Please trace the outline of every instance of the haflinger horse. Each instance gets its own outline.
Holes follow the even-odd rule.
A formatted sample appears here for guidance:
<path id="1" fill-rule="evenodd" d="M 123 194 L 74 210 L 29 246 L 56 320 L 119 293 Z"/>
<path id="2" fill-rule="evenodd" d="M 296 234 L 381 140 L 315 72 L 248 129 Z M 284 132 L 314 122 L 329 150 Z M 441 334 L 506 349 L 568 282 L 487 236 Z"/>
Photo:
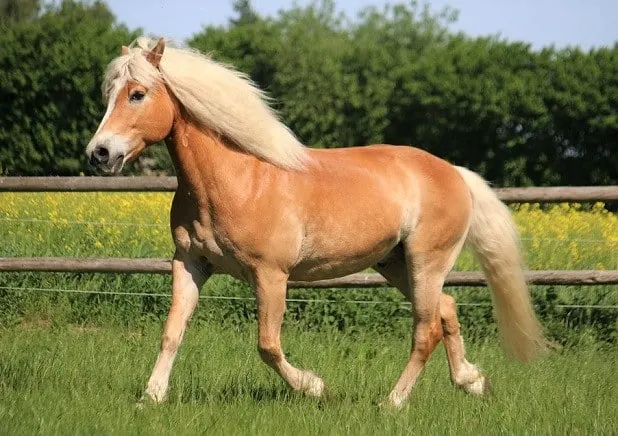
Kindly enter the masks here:
<path id="1" fill-rule="evenodd" d="M 172 264 L 172 303 L 164 328 L 159 353 L 143 397 L 159 402 L 166 400 L 172 366 L 202 286 L 213 273 L 225 273 L 248 282 L 254 290 L 257 304 L 259 356 L 294 389 L 319 398 L 324 392 L 324 381 L 313 372 L 297 368 L 285 359 L 280 338 L 288 280 L 313 281 L 347 275 L 372 267 L 413 304 L 413 346 L 408 362 L 385 403 L 402 407 L 436 345 L 444 340 L 452 383 L 473 394 L 484 394 L 490 385 L 487 377 L 465 358 L 454 298 L 442 293 L 443 282 L 465 243 L 475 253 L 490 285 L 502 343 L 508 354 L 527 362 L 545 349 L 545 340 L 533 310 L 523 274 L 518 235 L 509 212 L 479 175 L 410 146 L 377 145 L 327 150 L 305 148 L 269 107 L 267 97 L 243 74 L 193 50 L 167 47 L 164 41 L 140 38 L 109 64 L 102 87 L 107 110 L 86 151 L 91 163 L 104 173 L 116 174 L 149 145 L 164 140 L 177 170 L 178 186 L 171 207 L 170 221 L 175 248 Z"/>

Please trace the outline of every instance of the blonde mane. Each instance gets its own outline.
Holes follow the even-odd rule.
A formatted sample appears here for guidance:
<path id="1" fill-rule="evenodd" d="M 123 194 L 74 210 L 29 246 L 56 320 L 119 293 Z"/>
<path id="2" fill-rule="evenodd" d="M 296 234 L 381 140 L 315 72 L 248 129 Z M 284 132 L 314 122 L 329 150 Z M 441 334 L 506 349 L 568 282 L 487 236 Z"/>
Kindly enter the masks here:
<path id="1" fill-rule="evenodd" d="M 280 122 L 275 112 L 268 104 L 268 97 L 243 73 L 217 62 L 195 50 L 166 47 L 157 70 L 146 59 L 145 52 L 155 45 L 156 40 L 148 38 L 139 38 L 132 46 L 128 53 L 117 58 L 111 62 L 106 72 L 102 87 L 104 98 L 109 98 L 117 79 L 132 79 L 150 87 L 158 80 L 163 81 L 180 102 L 198 122 L 229 139 L 240 148 L 269 162 L 286 169 L 297 169 L 302 167 L 309 157 L 305 148 L 296 138 L 289 128 Z"/>

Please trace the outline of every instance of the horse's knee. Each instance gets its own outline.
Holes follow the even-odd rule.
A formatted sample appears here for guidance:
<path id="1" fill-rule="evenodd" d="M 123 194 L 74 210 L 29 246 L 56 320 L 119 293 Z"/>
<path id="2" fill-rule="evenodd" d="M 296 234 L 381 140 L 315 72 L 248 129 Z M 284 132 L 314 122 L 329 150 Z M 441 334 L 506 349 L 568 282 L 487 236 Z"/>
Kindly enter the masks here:
<path id="1" fill-rule="evenodd" d="M 451 296 L 446 294 L 442 294 L 440 301 L 440 312 L 441 322 L 443 330 L 446 335 L 455 334 L 459 333 L 460 325 L 457 318 L 456 306 L 455 299 Z"/>
<path id="2" fill-rule="evenodd" d="M 417 354 L 424 361 L 433 351 L 442 338 L 443 335 L 442 328 L 439 322 L 430 322 L 432 323 L 420 324 L 418 325 L 414 336 L 414 347 L 413 352 Z"/>

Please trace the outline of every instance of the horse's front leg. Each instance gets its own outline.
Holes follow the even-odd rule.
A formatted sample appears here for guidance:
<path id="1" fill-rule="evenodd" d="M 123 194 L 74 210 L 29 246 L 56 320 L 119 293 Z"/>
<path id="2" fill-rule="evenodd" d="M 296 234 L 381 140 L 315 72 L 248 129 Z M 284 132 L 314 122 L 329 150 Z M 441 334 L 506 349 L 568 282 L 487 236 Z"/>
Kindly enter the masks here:
<path id="1" fill-rule="evenodd" d="M 169 379 L 178 348 L 183 338 L 187 324 L 197 304 L 200 289 L 211 274 L 211 268 L 201 259 L 197 259 L 176 251 L 172 263 L 172 301 L 169 313 L 164 328 L 159 353 L 146 389 L 144 396 L 149 398 L 158 403 L 166 400 L 168 391 Z"/>
<path id="2" fill-rule="evenodd" d="M 324 384 L 321 378 L 312 372 L 298 369 L 291 365 L 286 359 L 282 351 L 280 335 L 284 312 L 288 275 L 276 270 L 258 270 L 251 279 L 255 291 L 258 313 L 258 350 L 262 360 L 276 371 L 294 390 L 303 392 L 309 395 L 318 397 L 324 393 Z"/>

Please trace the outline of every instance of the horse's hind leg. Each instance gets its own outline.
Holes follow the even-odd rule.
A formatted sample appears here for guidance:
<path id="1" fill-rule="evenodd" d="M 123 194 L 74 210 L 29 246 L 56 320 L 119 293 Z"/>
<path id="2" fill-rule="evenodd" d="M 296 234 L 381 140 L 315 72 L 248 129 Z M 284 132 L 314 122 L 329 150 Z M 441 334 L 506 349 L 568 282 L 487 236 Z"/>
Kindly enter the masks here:
<path id="1" fill-rule="evenodd" d="M 440 312 L 442 323 L 444 338 L 443 338 L 448 360 L 451 379 L 453 383 L 470 393 L 480 395 L 489 392 L 491 386 L 488 378 L 482 374 L 478 368 L 466 360 L 463 339 L 460 333 L 460 326 L 457 319 L 456 308 L 454 297 L 442 293 L 440 301 Z"/>
<path id="2" fill-rule="evenodd" d="M 407 251 L 406 256 L 406 264 L 410 265 L 407 269 L 409 283 L 415 283 L 411 296 L 414 326 L 412 351 L 408 362 L 396 384 L 388 397 L 388 401 L 392 406 L 401 407 L 409 395 L 427 361 L 442 337 L 442 330 L 439 307 L 441 290 L 444 278 L 444 265 L 446 261 L 444 253 L 436 252 L 418 255 L 414 252 L 414 259 Z"/>
<path id="3" fill-rule="evenodd" d="M 461 248 L 461 242 L 450 250 L 439 250 L 426 254 L 419 253 L 408 263 L 402 246 L 396 247 L 386 260 L 373 267 L 388 280 L 390 284 L 398 288 L 413 305 L 415 326 L 414 339 L 414 348 L 409 362 L 388 400 L 397 407 L 401 406 L 409 394 L 427 359 L 443 335 L 453 382 L 471 392 L 480 393 L 485 390 L 485 380 L 475 367 L 467 362 L 464 356 L 463 341 L 460 335 L 453 298 L 441 293 L 444 278 L 451 268 Z M 417 285 L 414 294 L 410 286 L 411 277 Z M 412 271 L 407 271 L 410 264 Z"/>
<path id="4" fill-rule="evenodd" d="M 252 279 L 252 284 L 255 290 L 258 313 L 258 351 L 263 361 L 271 367 L 295 390 L 300 391 L 312 396 L 318 397 L 323 394 L 324 386 L 322 379 L 311 371 L 304 371 L 296 368 L 287 361 L 282 351 L 280 335 L 285 308 L 285 301 L 288 275 L 278 271 L 260 270 L 255 273 Z"/>

